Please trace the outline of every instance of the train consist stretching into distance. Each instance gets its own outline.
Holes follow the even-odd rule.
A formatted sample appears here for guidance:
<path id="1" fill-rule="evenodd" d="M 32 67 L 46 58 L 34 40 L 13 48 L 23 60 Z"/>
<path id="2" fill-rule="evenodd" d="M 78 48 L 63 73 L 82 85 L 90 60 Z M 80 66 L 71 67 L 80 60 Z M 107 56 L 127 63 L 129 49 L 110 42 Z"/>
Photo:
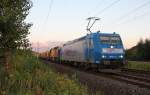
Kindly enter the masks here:
<path id="1" fill-rule="evenodd" d="M 52 48 L 47 52 L 42 53 L 41 56 L 42 57 L 50 60 L 54 62 L 61 63 L 66 63 L 70 64 L 79 65 L 90 66 L 95 67 L 95 66 L 100 68 L 101 67 L 103 68 L 108 67 L 119 67 L 125 64 L 125 53 L 122 41 L 120 35 L 115 33 L 107 33 L 95 32 L 97 33 L 93 33 L 87 34 L 87 35 L 80 38 L 76 39 L 72 41 L 66 42 L 68 43 L 63 44 L 63 46 L 59 46 Z"/>

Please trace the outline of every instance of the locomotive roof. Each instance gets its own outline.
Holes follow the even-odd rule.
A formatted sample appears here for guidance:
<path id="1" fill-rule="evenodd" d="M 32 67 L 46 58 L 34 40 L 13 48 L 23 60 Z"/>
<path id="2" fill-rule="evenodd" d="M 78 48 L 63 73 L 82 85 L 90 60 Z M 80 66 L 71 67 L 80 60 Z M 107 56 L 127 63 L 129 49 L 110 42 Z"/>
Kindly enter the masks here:
<path id="1" fill-rule="evenodd" d="M 84 36 L 71 41 L 66 42 L 68 43 L 63 44 L 63 46 L 68 45 L 81 40 L 85 39 L 88 34 Z M 91 35 L 95 35 L 99 34 L 100 35 L 105 35 L 103 36 L 107 35 L 105 36 L 110 35 L 115 35 L 119 36 L 119 34 L 114 33 L 116 32 L 110 33 L 105 33 L 98 32 L 94 33 L 91 33 Z"/>

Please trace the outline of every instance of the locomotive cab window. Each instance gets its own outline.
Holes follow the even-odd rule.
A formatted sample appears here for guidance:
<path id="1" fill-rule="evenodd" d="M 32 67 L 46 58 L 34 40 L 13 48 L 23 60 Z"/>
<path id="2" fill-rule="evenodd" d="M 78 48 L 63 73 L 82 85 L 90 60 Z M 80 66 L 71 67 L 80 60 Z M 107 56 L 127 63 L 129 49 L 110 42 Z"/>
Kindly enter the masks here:
<path id="1" fill-rule="evenodd" d="M 121 40 L 119 36 L 100 36 L 100 40 L 101 44 L 121 44 Z"/>

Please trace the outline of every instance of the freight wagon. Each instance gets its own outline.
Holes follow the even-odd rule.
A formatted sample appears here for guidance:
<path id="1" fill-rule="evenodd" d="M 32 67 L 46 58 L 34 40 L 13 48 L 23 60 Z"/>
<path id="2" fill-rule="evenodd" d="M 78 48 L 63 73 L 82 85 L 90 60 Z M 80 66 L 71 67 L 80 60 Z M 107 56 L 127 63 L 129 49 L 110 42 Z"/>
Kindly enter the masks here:
<path id="1" fill-rule="evenodd" d="M 54 62 L 54 61 L 57 62 L 61 59 L 59 59 L 60 57 L 60 48 L 58 47 L 53 47 L 55 48 L 51 48 L 49 54 L 50 52 L 50 60 Z"/>
<path id="2" fill-rule="evenodd" d="M 40 53 L 40 57 L 44 59 L 49 60 L 50 59 L 49 56 L 50 56 L 49 51 L 45 51 L 45 52 Z"/>

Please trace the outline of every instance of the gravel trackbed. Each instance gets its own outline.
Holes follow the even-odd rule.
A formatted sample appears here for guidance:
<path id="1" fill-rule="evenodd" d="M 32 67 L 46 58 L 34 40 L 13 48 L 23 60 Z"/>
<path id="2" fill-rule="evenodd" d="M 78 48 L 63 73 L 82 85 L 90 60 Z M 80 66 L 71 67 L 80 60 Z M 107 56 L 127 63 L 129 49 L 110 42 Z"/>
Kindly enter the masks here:
<path id="1" fill-rule="evenodd" d="M 115 80 L 108 78 L 100 76 L 95 75 L 93 74 L 87 73 L 83 71 L 76 69 L 75 68 L 64 65 L 57 64 L 53 63 L 51 63 L 48 61 L 44 61 L 44 63 L 48 64 L 50 68 L 54 69 L 55 71 L 60 73 L 67 74 L 69 76 L 74 76 L 78 79 L 81 84 L 87 86 L 89 90 L 89 92 L 93 93 L 100 92 L 104 94 L 105 95 L 150 95 L 150 89 L 142 88 L 140 88 L 134 85 L 129 84 Z"/>

